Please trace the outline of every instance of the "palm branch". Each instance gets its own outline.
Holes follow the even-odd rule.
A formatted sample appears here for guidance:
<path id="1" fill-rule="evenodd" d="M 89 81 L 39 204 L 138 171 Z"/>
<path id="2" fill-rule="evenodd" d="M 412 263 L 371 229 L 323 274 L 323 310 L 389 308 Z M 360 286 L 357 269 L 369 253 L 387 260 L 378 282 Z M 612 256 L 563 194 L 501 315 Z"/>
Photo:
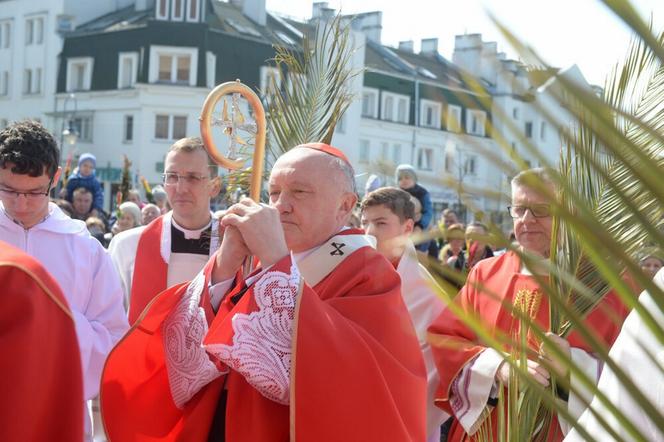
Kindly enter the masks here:
<path id="1" fill-rule="evenodd" d="M 330 143 L 337 123 L 353 100 L 350 82 L 359 72 L 349 68 L 353 51 L 349 27 L 342 25 L 340 15 L 330 22 L 319 22 L 313 31 L 304 33 L 301 52 L 284 46 L 275 46 L 276 55 L 273 60 L 279 73 L 278 78 L 289 81 L 280 82 L 274 77 L 270 77 L 266 89 L 261 92 L 267 111 L 266 115 L 268 127 L 266 160 L 268 165 L 285 152 L 298 145 L 311 142 L 319 142 Z M 227 175 L 226 198 L 232 202 L 248 188 L 250 169 L 232 171 Z"/>
<path id="2" fill-rule="evenodd" d="M 304 35 L 302 53 L 295 52 L 285 47 L 277 47 L 275 60 L 280 77 L 289 79 L 290 86 L 279 88 L 273 77 L 267 89 L 269 121 L 268 119 L 270 151 L 275 158 L 291 148 L 303 143 L 316 142 L 331 143 L 336 124 L 350 104 L 353 98 L 350 88 L 350 82 L 360 71 L 354 71 L 350 68 L 353 52 L 349 26 L 342 26 L 340 15 L 328 23 L 322 22 L 317 25 L 314 36 Z"/>
<path id="3" fill-rule="evenodd" d="M 537 279 L 550 301 L 552 329 L 563 335 L 574 329 L 617 376 L 634 400 L 660 430 L 664 432 L 664 410 L 647 400 L 625 371 L 609 358 L 608 350 L 584 322 L 585 315 L 599 304 L 609 288 L 613 288 L 627 306 L 634 307 L 652 333 L 664 344 L 664 331 L 637 302 L 621 275 L 627 271 L 637 284 L 651 292 L 660 309 L 664 310 L 664 295 L 640 270 L 634 254 L 643 242 L 664 246 L 664 236 L 661 231 L 664 188 L 662 181 L 664 141 L 664 71 L 662 67 L 664 42 L 664 34 L 655 35 L 632 15 L 633 10 L 626 1 L 607 1 L 615 11 L 627 11 L 625 21 L 632 26 L 638 36 L 624 61 L 613 72 L 607 81 L 604 97 L 599 97 L 569 81 L 561 79 L 561 93 L 555 98 L 569 105 L 569 97 L 575 97 L 568 109 L 578 122 L 572 129 L 543 109 L 539 111 L 564 135 L 565 145 L 558 170 L 553 173 L 560 194 L 550 196 L 557 220 L 549 267 L 550 279 Z M 523 368 L 523 357 L 529 350 L 518 336 L 493 339 L 476 319 L 462 311 L 456 312 L 481 339 L 500 351 L 507 345 L 522 350 L 506 360 L 515 371 L 506 395 L 500 394 L 501 402 L 507 402 L 506 414 L 499 414 L 500 429 L 495 437 L 499 440 L 535 440 L 542 435 L 533 431 L 546 418 L 544 410 L 551 410 L 579 429 L 581 435 L 588 440 L 595 440 L 561 405 L 552 390 L 538 387 Z M 565 361 L 572 375 L 606 407 L 634 440 L 645 440 L 642 428 L 636 428 L 625 416 L 618 404 L 614 404 L 596 387 L 595 382 L 554 346 L 551 351 Z M 524 58 L 535 59 L 546 65 L 538 56 L 497 21 L 499 27 Z M 505 306 L 543 342 L 548 343 L 543 329 L 509 306 Z M 621 439 L 603 416 L 592 410 L 598 420 L 616 439 Z M 581 389 L 563 379 L 562 383 L 573 393 L 583 398 Z M 517 250 L 528 268 L 533 258 Z M 533 412 L 525 404 L 537 404 L 538 400 L 544 405 Z M 537 158 L 535 147 L 523 138 L 524 143 Z M 650 359 L 656 362 L 655 355 L 649 354 Z M 537 159 L 546 164 L 541 154 Z M 493 118 L 502 117 L 498 111 Z"/>
<path id="4" fill-rule="evenodd" d="M 123 166 L 119 191 L 121 194 L 121 199 L 118 204 L 128 200 L 129 191 L 131 188 L 131 184 L 130 171 L 132 163 L 128 158 L 127 155 L 123 155 Z"/>

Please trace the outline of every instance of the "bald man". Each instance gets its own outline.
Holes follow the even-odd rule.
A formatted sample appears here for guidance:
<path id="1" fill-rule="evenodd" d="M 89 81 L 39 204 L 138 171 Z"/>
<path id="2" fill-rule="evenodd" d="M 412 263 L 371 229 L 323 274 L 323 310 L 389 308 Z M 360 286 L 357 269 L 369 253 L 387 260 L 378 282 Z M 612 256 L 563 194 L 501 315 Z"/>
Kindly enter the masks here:
<path id="1" fill-rule="evenodd" d="M 417 338 L 400 294 L 400 280 L 393 266 L 374 249 L 370 239 L 360 230 L 345 227 L 357 200 L 352 166 L 340 150 L 317 142 L 296 147 L 278 159 L 269 177 L 269 206 L 246 199 L 231 207 L 220 221 L 224 232 L 220 249 L 194 281 L 162 292 L 108 359 L 103 380 L 102 409 L 110 440 L 264 441 L 425 440 L 426 374 Z M 246 278 L 238 275 L 243 262 L 248 256 L 255 256 L 262 266 Z"/>

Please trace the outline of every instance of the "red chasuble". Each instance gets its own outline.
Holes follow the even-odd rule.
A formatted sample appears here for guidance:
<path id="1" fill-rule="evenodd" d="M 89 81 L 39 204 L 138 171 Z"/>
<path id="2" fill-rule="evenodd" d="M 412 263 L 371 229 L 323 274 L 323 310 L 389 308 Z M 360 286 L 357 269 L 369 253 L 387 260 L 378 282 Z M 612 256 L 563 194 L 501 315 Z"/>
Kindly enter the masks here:
<path id="1" fill-rule="evenodd" d="M 510 251 L 498 257 L 481 260 L 469 274 L 468 281 L 454 300 L 467 312 L 474 312 L 488 329 L 510 333 L 518 330 L 518 322 L 507 309 L 502 308 L 501 300 L 512 302 L 518 292 L 536 294 L 539 290 L 538 285 L 533 276 L 520 274 L 520 261 L 517 255 Z M 453 382 L 464 366 L 486 348 L 472 331 L 450 309 L 446 309 L 429 327 L 429 338 L 441 381 L 436 396 L 436 404 L 449 413 L 454 413 L 450 404 L 450 391 Z M 599 306 L 587 316 L 586 322 L 609 347 L 619 334 L 621 325 L 628 313 L 627 309 L 614 292 L 610 292 Z M 534 316 L 535 322 L 545 330 L 549 330 L 549 305 L 545 294 L 541 292 L 541 302 Z M 447 440 L 452 441 L 473 440 L 455 418 Z M 571 346 L 590 352 L 590 348 L 575 332 L 567 336 Z M 559 441 L 564 438 L 557 422 L 554 418 L 550 440 Z M 493 434 L 497 435 L 497 413 L 491 412 Z M 532 335 L 529 340 L 529 347 L 537 351 L 540 344 Z M 484 284 L 487 293 L 482 293 L 472 282 Z"/>
<path id="2" fill-rule="evenodd" d="M 400 280 L 390 263 L 370 247 L 361 247 L 350 254 L 319 282 L 310 287 L 299 276 L 289 257 L 282 259 L 248 288 L 240 286 L 225 297 L 211 325 L 207 291 L 211 262 L 205 269 L 206 279 L 169 289 L 157 297 L 110 355 L 103 374 L 101 402 L 106 431 L 111 441 L 206 441 L 222 388 L 227 390 L 225 439 L 232 442 L 337 441 L 425 441 L 426 373 L 415 333 L 400 294 Z M 178 312 L 189 311 L 189 322 L 173 321 Z M 197 287 L 201 292 L 201 300 L 186 295 Z M 286 377 L 278 377 L 285 365 L 289 369 Z M 290 334 L 279 335 L 272 330 L 290 330 Z M 208 351 L 201 356 L 199 339 Z M 285 341 L 290 346 L 280 353 L 279 348 Z M 264 321 L 273 321 L 269 328 L 263 329 Z M 286 315 L 265 315 L 268 310 Z M 288 283 L 298 280 L 295 288 Z"/>
<path id="3" fill-rule="evenodd" d="M 0 441 L 83 441 L 83 391 L 80 356 L 73 317 L 57 283 L 38 262 L 24 253 L 4 243 L 0 243 L 0 280 L 2 284 L 2 295 L 0 299 L 0 346 L 4 354 L 0 362 L 0 378 L 2 382 L 2 410 L 0 414 Z"/>
<path id="4" fill-rule="evenodd" d="M 128 316 L 129 323 L 133 324 L 146 306 L 155 296 L 167 288 L 168 266 L 161 254 L 161 238 L 163 222 L 163 216 L 160 216 L 148 225 L 141 234 L 137 248 L 131 288 Z"/>

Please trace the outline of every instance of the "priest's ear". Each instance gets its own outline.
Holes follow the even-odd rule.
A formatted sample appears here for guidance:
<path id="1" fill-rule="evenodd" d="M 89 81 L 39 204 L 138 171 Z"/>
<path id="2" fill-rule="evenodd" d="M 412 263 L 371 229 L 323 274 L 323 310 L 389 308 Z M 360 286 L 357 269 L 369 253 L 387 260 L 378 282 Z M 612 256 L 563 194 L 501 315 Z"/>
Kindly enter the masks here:
<path id="1" fill-rule="evenodd" d="M 348 219 L 352 213 L 357 204 L 358 198 L 355 193 L 346 191 L 342 195 L 340 200 L 339 211 L 339 219 Z"/>
<path id="2" fill-rule="evenodd" d="M 209 180 L 209 195 L 211 199 L 215 198 L 219 193 L 221 189 L 221 177 L 219 176 L 215 176 Z"/>

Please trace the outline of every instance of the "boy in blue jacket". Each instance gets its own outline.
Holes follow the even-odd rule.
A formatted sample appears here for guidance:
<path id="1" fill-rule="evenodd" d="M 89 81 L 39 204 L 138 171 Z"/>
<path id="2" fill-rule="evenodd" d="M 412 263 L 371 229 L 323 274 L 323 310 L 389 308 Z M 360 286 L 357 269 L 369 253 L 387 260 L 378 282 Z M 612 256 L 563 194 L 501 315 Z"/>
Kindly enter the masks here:
<path id="1" fill-rule="evenodd" d="M 102 213 L 103 209 L 104 196 L 102 184 L 96 178 L 95 172 L 96 166 L 96 157 L 90 153 L 83 153 L 78 160 L 78 166 L 68 178 L 66 189 L 66 200 L 72 203 L 74 190 L 80 187 L 88 189 L 92 193 L 93 197 L 92 209 Z"/>
<path id="2" fill-rule="evenodd" d="M 408 164 L 402 164 L 396 167 L 395 176 L 399 188 L 407 192 L 414 197 L 420 202 L 422 209 L 420 220 L 415 223 L 416 231 L 426 232 L 433 218 L 433 207 L 429 192 L 423 187 L 417 183 L 417 177 L 414 167 Z M 427 252 L 429 247 L 429 241 L 416 245 L 417 251 Z"/>

